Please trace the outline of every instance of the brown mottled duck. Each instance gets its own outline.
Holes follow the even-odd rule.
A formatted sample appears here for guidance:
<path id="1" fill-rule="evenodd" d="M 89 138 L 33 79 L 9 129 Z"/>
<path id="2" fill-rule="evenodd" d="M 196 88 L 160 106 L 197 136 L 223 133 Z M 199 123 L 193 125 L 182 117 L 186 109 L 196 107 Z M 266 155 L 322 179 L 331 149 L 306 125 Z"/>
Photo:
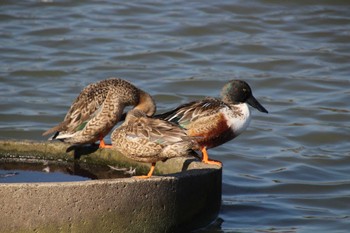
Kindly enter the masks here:
<path id="1" fill-rule="evenodd" d="M 164 161 L 171 158 L 185 156 L 193 155 L 194 151 L 190 150 L 196 146 L 196 143 L 193 138 L 188 136 L 184 130 L 176 124 L 166 121 L 149 117 L 142 111 L 138 109 L 134 109 L 129 111 L 123 124 L 114 130 L 111 137 L 112 141 L 112 148 L 119 151 L 127 157 L 140 162 L 151 163 L 152 165 L 149 173 L 145 176 L 139 176 L 139 178 L 147 178 L 151 177 L 155 168 L 156 162 L 160 161 Z"/>
<path id="2" fill-rule="evenodd" d="M 120 78 L 110 78 L 89 85 L 83 89 L 71 106 L 63 121 L 56 126 L 43 133 L 43 135 L 54 134 L 49 140 L 54 139 L 73 144 L 91 144 L 100 141 L 99 148 L 111 148 L 111 145 L 106 145 L 103 139 L 122 118 L 124 107 L 131 106 L 144 112 L 148 116 L 152 116 L 156 110 L 155 104 L 151 96 L 147 93 L 136 87 L 132 84 Z"/>

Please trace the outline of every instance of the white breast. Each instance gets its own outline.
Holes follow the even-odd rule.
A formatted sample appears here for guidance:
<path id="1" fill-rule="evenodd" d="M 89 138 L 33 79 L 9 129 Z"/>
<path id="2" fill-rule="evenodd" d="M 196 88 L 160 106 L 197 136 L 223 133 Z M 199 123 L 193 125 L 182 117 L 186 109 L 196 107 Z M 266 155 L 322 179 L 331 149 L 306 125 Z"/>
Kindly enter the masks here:
<path id="1" fill-rule="evenodd" d="M 248 126 L 250 122 L 251 118 L 251 116 L 249 108 L 247 104 L 245 103 L 241 103 L 243 104 L 239 104 L 232 106 L 232 110 L 228 108 L 222 110 L 224 115 L 226 118 L 228 126 L 230 127 L 236 136 L 237 136 L 245 130 Z"/>

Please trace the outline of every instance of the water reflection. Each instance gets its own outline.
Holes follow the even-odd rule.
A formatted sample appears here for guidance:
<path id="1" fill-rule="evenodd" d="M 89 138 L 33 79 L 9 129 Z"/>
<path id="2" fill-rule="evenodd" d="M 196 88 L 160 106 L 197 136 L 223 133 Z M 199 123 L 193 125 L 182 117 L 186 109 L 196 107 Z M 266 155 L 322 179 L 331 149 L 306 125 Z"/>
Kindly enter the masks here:
<path id="1" fill-rule="evenodd" d="M 72 163 L 61 163 L 45 161 L 40 163 L 38 162 L 21 162 L 17 161 L 13 162 L 5 161 L 0 162 L 0 183 L 15 183 L 48 182 L 56 182 L 79 181 L 99 179 L 106 179 L 117 178 L 130 177 L 130 174 L 126 173 L 127 169 L 114 169 L 114 167 L 91 165 L 85 164 L 81 166 L 78 162 Z"/>

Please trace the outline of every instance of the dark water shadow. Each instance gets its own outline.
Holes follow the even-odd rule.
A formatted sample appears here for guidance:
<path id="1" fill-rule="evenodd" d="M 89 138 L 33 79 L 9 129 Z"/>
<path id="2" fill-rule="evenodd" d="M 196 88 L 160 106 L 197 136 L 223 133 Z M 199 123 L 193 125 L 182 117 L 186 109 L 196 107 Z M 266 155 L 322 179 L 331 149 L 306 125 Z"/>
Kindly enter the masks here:
<path id="1" fill-rule="evenodd" d="M 66 153 L 68 153 L 72 151 L 74 151 L 74 158 L 75 160 L 79 160 L 83 155 L 88 155 L 95 152 L 99 149 L 99 145 L 97 144 L 91 144 L 89 145 L 74 145 L 70 146 L 66 149 Z"/>

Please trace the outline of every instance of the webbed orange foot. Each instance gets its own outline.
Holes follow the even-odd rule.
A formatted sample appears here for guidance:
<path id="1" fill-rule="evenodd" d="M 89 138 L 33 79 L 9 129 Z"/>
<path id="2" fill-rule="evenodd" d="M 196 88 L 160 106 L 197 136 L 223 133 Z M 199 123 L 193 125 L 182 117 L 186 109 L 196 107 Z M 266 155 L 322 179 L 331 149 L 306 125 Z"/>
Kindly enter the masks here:
<path id="1" fill-rule="evenodd" d="M 144 175 L 140 176 L 132 176 L 138 179 L 147 179 L 151 177 L 147 175 Z"/>
<path id="2" fill-rule="evenodd" d="M 203 163 L 207 164 L 216 165 L 222 167 L 222 162 L 215 160 L 211 160 L 207 159 L 209 160 L 202 160 Z"/>
<path id="3" fill-rule="evenodd" d="M 222 163 L 220 161 L 214 160 L 210 160 L 208 156 L 208 154 L 206 148 L 207 147 L 203 147 L 201 151 L 202 151 L 202 162 L 206 164 L 210 164 L 215 165 L 222 167 Z"/>
<path id="4" fill-rule="evenodd" d="M 105 143 L 103 139 L 100 140 L 99 148 L 108 148 L 108 149 L 112 148 L 112 145 L 106 144 Z"/>
<path id="5" fill-rule="evenodd" d="M 155 163 L 152 163 L 152 165 L 150 169 L 150 170 L 147 175 L 138 176 L 134 176 L 135 178 L 142 179 L 147 179 L 151 177 L 154 171 L 155 167 Z"/>

